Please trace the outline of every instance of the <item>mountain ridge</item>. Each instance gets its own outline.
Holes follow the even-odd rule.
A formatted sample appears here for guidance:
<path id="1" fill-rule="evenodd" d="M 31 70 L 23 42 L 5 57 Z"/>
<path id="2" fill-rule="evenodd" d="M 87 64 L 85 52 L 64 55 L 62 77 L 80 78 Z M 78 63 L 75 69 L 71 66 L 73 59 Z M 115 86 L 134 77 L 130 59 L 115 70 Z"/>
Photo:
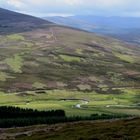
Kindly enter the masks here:
<path id="1" fill-rule="evenodd" d="M 44 25 L 45 24 L 52 24 L 52 22 L 46 21 L 40 18 L 37 18 L 33 16 L 28 15 L 15 12 L 1 8 L 0 9 L 0 34 L 4 34 L 17 33 L 25 31 L 29 31 L 33 29 L 38 28 Z"/>

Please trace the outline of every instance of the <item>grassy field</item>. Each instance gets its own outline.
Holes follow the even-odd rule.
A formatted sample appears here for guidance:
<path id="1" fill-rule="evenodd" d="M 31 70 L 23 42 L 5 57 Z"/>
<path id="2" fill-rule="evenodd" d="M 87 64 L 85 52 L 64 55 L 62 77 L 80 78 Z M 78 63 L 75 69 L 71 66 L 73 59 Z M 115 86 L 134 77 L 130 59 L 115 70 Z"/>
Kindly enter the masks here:
<path id="1" fill-rule="evenodd" d="M 115 94 L 117 95 L 111 94 L 101 94 L 94 92 L 80 92 L 76 91 L 58 90 L 35 91 L 31 91 L 18 93 L 14 93 L 10 94 L 0 93 L 0 105 L 3 106 L 15 106 L 25 108 L 30 108 L 34 109 L 43 110 L 62 109 L 65 110 L 67 115 L 70 116 L 77 116 L 75 115 L 82 116 L 88 116 L 92 114 L 97 113 L 101 114 L 102 113 L 113 114 L 117 113 L 133 115 L 140 115 L 140 104 L 139 106 L 140 90 L 138 89 L 120 89 L 124 92 L 121 94 Z"/>
<path id="2" fill-rule="evenodd" d="M 7 140 L 15 139 L 16 140 L 66 140 L 64 139 L 71 140 L 139 140 L 140 136 L 140 132 L 139 134 L 140 128 L 140 119 L 134 119 L 122 120 L 102 121 L 89 121 L 83 122 L 69 123 L 53 125 L 47 126 L 49 125 L 42 125 L 26 127 L 21 128 L 17 128 L 15 132 L 15 128 L 8 129 L 4 129 L 0 130 L 1 132 L 0 139 Z"/>

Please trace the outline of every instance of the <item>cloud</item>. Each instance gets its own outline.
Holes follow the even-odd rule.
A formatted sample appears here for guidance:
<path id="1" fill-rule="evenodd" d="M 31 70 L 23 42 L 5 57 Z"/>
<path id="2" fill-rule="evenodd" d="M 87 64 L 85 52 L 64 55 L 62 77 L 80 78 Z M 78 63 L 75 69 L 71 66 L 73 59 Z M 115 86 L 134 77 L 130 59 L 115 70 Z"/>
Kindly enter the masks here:
<path id="1" fill-rule="evenodd" d="M 15 7 L 20 8 L 24 6 L 24 3 L 22 1 L 18 0 L 7 0 L 7 4 L 11 5 Z"/>
<path id="2" fill-rule="evenodd" d="M 95 6 L 102 7 L 109 7 L 119 5 L 123 3 L 125 3 L 123 2 L 127 0 L 38 0 L 40 1 L 36 0 L 7 0 L 7 3 L 12 5 L 16 7 L 19 7 L 23 5 L 23 4 L 28 5 L 36 5 L 41 6 L 45 5 L 48 6 L 46 5 L 51 6 L 65 6 L 69 5 L 76 6 L 80 5 L 85 6 L 91 6 L 91 5 L 95 7 Z"/>
<path id="3" fill-rule="evenodd" d="M 81 0 L 66 0 L 64 1 L 66 4 L 73 5 L 79 5 L 83 4 L 83 1 Z"/>
<path id="4" fill-rule="evenodd" d="M 24 11 L 27 13 L 32 13 L 35 15 L 37 14 L 42 15 L 40 14 L 44 15 L 45 13 L 49 15 L 58 14 L 73 14 L 79 14 L 77 15 L 84 14 L 88 14 L 105 15 L 109 16 L 114 15 L 128 15 L 126 14 L 135 15 L 139 15 L 139 12 L 137 12 L 140 8 L 140 1 L 138 0 L 0 0 L 0 5 L 2 4 L 4 8 L 9 8 L 14 9 L 18 11 Z"/>
<path id="5" fill-rule="evenodd" d="M 108 7 L 112 7 L 119 6 L 125 3 L 124 2 L 123 0 L 93 0 L 93 3 L 92 4 L 97 6 L 100 7 L 106 7 L 104 8 Z"/>

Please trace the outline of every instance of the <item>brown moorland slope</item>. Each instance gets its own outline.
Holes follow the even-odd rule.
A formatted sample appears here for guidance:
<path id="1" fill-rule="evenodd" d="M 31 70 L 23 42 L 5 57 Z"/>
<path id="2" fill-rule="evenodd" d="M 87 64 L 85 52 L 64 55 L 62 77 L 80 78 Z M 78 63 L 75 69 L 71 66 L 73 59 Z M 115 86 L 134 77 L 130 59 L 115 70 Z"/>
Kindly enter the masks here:
<path id="1" fill-rule="evenodd" d="M 53 125 L 47 126 L 49 125 L 30 126 L 30 127 L 17 128 L 15 131 L 15 128 L 9 129 L 1 129 L 0 132 L 1 132 L 0 139 L 3 140 L 9 140 L 13 139 L 18 140 L 66 140 L 64 139 L 71 140 L 126 140 L 124 139 L 131 140 L 139 140 L 140 138 L 140 133 L 139 135 L 140 127 L 140 119 L 129 119 L 127 120 L 119 120 L 99 121 L 90 121 L 82 122 L 70 123 Z"/>

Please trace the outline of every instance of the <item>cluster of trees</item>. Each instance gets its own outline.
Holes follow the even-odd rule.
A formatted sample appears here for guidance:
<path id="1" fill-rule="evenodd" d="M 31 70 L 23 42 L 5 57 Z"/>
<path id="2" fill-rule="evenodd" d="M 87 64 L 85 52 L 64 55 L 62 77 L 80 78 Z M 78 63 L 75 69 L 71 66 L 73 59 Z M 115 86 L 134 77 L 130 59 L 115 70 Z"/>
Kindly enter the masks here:
<path id="1" fill-rule="evenodd" d="M 61 110 L 57 110 L 45 111 L 41 111 L 30 109 L 25 109 L 17 107 L 11 107 L 3 106 L 1 107 L 0 108 L 0 119 L 5 118 L 24 118 L 35 117 L 33 118 L 40 117 L 64 117 L 65 115 L 65 111 Z"/>
<path id="2" fill-rule="evenodd" d="M 122 118 L 131 117 L 127 115 L 117 115 L 99 114 L 93 114 L 90 116 L 84 117 L 78 116 L 68 117 L 65 115 L 65 111 L 61 110 L 44 111 L 40 111 L 29 109 L 23 109 L 16 107 L 7 107 L 3 106 L 5 107 L 0 107 L 0 128 L 18 127 L 25 126 L 33 125 L 44 124 L 53 124 L 58 123 L 73 122 L 77 121 L 92 120 L 109 119 Z"/>

